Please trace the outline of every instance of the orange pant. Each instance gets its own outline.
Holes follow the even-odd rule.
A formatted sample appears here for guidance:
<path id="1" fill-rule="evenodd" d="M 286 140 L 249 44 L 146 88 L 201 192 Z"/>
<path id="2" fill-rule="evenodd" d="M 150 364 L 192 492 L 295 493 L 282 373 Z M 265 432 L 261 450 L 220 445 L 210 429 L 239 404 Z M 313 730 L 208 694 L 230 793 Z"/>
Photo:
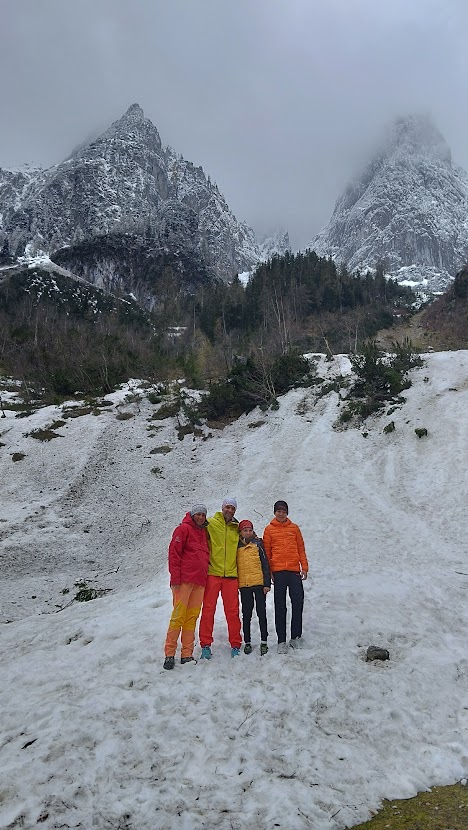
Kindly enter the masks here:
<path id="1" fill-rule="evenodd" d="M 176 588 L 172 588 L 173 598 L 173 608 L 165 643 L 165 656 L 175 656 L 179 637 L 181 632 L 181 657 L 187 657 L 192 655 L 194 646 L 196 622 L 199 616 L 203 599 L 204 587 L 190 583 L 184 583 Z"/>
<path id="2" fill-rule="evenodd" d="M 200 645 L 205 646 L 211 646 L 213 638 L 214 619 L 218 597 L 221 592 L 228 629 L 229 640 L 231 647 L 240 648 L 242 642 L 241 633 L 241 625 L 239 613 L 238 579 L 208 575 L 207 583 L 203 599 L 203 610 L 199 629 Z"/>

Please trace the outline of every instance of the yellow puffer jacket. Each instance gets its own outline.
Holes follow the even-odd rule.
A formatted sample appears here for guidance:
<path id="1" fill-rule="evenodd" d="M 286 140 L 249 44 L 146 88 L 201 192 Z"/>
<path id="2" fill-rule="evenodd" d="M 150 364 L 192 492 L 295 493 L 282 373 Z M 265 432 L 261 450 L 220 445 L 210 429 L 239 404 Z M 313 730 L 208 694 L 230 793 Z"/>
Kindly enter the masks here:
<path id="1" fill-rule="evenodd" d="M 237 564 L 239 584 L 239 588 L 252 587 L 259 586 L 270 587 L 271 581 L 270 570 L 264 549 L 261 540 L 256 539 L 246 542 L 239 538 L 239 546 L 237 552 Z"/>
<path id="2" fill-rule="evenodd" d="M 237 577 L 237 549 L 239 537 L 238 522 L 234 517 L 229 523 L 226 523 L 223 514 L 219 510 L 214 516 L 207 519 L 208 526 L 207 527 L 210 555 L 208 574 L 211 575 L 225 577 Z"/>

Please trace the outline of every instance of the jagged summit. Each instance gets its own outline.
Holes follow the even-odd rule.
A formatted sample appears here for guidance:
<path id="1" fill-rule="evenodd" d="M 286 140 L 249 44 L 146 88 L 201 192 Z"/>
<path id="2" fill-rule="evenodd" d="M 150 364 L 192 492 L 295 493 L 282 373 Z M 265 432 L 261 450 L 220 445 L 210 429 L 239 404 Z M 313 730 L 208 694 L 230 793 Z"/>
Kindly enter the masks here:
<path id="1" fill-rule="evenodd" d="M 138 103 L 132 103 L 129 107 L 125 113 L 120 120 L 122 122 L 132 123 L 137 123 L 145 120 L 144 112 Z"/>
<path id="2" fill-rule="evenodd" d="M 392 151 L 408 156 L 412 152 L 421 154 L 425 152 L 432 154 L 451 164 L 451 151 L 445 139 L 435 125 L 430 114 L 414 114 L 397 118 L 390 129 L 387 154 Z"/>
<path id="3" fill-rule="evenodd" d="M 423 284 L 433 290 L 443 289 L 468 257 L 468 231 L 466 223 L 468 212 L 468 176 L 463 169 L 452 163 L 450 147 L 427 115 L 414 115 L 397 119 L 385 136 L 380 149 L 358 180 L 349 185 L 337 201 L 330 222 L 313 240 L 309 246 L 322 255 L 332 255 L 336 260 L 346 262 L 349 268 L 374 268 L 378 261 L 384 261 L 387 272 L 401 281 Z"/>
<path id="4" fill-rule="evenodd" d="M 202 169 L 187 161 L 170 147 L 163 148 L 157 128 L 145 115 L 139 104 L 133 103 L 124 114 L 99 136 L 75 149 L 65 161 L 37 174 L 14 176 L 6 171 L 0 171 L 0 242 L 7 237 L 11 252 L 18 256 L 26 250 L 53 255 L 54 251 L 100 238 L 110 233 L 129 233 L 151 237 L 153 246 L 160 253 L 177 256 L 182 252 L 186 269 L 193 260 L 196 271 L 205 270 L 207 275 L 228 281 L 238 272 L 249 270 L 261 260 L 261 254 L 252 229 L 236 219 L 222 195 Z M 93 266 L 87 277 L 101 279 L 101 266 Z M 111 283 L 116 281 L 108 261 L 106 267 Z"/>

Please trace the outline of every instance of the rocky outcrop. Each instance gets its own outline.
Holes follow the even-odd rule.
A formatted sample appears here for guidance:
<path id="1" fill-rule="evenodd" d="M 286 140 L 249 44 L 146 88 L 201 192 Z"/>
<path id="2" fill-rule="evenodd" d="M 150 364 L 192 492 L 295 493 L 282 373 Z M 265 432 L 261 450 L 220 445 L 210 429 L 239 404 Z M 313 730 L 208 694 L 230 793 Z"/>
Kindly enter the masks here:
<path id="1" fill-rule="evenodd" d="M 338 261 L 345 262 L 351 270 L 373 268 L 382 260 L 386 272 L 400 280 L 426 286 L 434 291 L 443 289 L 453 278 L 457 270 L 468 258 L 468 174 L 452 162 L 450 149 L 429 118 L 424 116 L 412 116 L 396 120 L 379 153 L 368 166 L 359 180 L 350 185 L 338 200 L 329 223 L 312 241 L 309 246 L 322 256 L 329 255 Z"/>
<path id="2" fill-rule="evenodd" d="M 120 233 L 155 238 L 166 254 L 192 251 L 195 258 L 202 259 L 207 273 L 218 279 L 230 281 L 236 272 L 250 269 L 260 261 L 261 255 L 252 229 L 235 218 L 222 195 L 200 167 L 196 167 L 169 148 L 163 148 L 158 131 L 138 105 L 134 103 L 124 115 L 96 139 L 78 148 L 63 162 L 45 171 L 33 171 L 27 175 L 0 171 L 0 231 L 8 236 L 10 249 L 19 255 L 26 251 L 51 254 L 67 246 L 75 246 L 110 233 Z"/>

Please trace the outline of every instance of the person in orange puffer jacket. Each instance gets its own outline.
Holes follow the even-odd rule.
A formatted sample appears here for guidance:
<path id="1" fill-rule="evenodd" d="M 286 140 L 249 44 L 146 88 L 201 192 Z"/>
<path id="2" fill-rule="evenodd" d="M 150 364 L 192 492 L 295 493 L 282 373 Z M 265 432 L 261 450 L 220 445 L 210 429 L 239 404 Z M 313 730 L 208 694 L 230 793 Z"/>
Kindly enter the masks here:
<path id="1" fill-rule="evenodd" d="M 274 584 L 275 625 L 278 639 L 278 653 L 283 654 L 289 652 L 286 640 L 286 594 L 288 590 L 292 608 L 290 646 L 295 649 L 302 647 L 302 621 L 304 598 L 303 580 L 307 579 L 308 569 L 308 562 L 303 538 L 299 527 L 288 518 L 288 504 L 281 500 L 274 503 L 275 517 L 264 530 L 263 541 L 270 567 Z"/>

